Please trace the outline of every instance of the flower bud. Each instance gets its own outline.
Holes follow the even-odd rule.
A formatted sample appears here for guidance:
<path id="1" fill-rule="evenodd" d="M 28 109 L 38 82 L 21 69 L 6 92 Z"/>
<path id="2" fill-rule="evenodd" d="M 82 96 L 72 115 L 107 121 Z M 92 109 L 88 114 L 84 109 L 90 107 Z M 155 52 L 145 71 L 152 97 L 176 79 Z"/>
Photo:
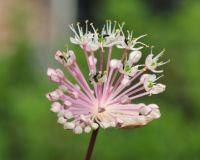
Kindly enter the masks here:
<path id="1" fill-rule="evenodd" d="M 64 123 L 64 129 L 74 129 L 75 125 L 73 122 L 68 122 Z"/>
<path id="2" fill-rule="evenodd" d="M 80 126 L 76 126 L 74 129 L 75 134 L 81 134 L 83 131 L 82 127 Z"/>
<path id="3" fill-rule="evenodd" d="M 46 95 L 46 96 L 50 101 L 54 101 L 58 100 L 63 96 L 63 92 L 58 89 L 56 90 L 51 92 Z"/>
<path id="4" fill-rule="evenodd" d="M 64 102 L 64 106 L 69 107 L 73 104 L 69 101 L 67 100 L 65 101 Z"/>
<path id="5" fill-rule="evenodd" d="M 90 126 L 86 126 L 84 129 L 85 132 L 88 133 L 91 131 L 91 127 Z"/>
<path id="6" fill-rule="evenodd" d="M 64 73 L 59 69 L 55 69 L 57 70 L 50 68 L 48 68 L 47 73 L 48 77 L 49 76 L 51 80 L 52 81 L 56 83 L 60 83 L 63 78 L 64 78 Z"/>
<path id="7" fill-rule="evenodd" d="M 51 106 L 51 110 L 50 108 L 51 111 L 56 113 L 60 111 L 62 108 L 61 104 L 57 102 L 54 102 Z"/>
<path id="8" fill-rule="evenodd" d="M 72 94 L 73 98 L 77 99 L 79 97 L 79 93 L 75 91 L 73 91 Z"/>
<path id="9" fill-rule="evenodd" d="M 64 116 L 66 119 L 70 119 L 74 117 L 73 116 L 71 112 L 70 111 L 66 111 L 64 115 Z"/>
<path id="10" fill-rule="evenodd" d="M 153 109 L 159 109 L 159 106 L 156 104 L 150 104 L 147 106 Z"/>
<path id="11" fill-rule="evenodd" d="M 64 117 L 59 117 L 57 121 L 58 123 L 63 124 L 67 121 L 66 120 Z"/>
<path id="12" fill-rule="evenodd" d="M 129 61 L 131 64 L 136 63 L 140 60 L 142 56 L 142 52 L 138 50 L 134 50 L 136 51 L 132 51 L 129 55 Z"/>
<path id="13" fill-rule="evenodd" d="M 112 59 L 110 62 L 110 67 L 114 69 L 119 68 L 120 68 L 121 64 L 121 61 L 116 59 Z"/>
<path id="14" fill-rule="evenodd" d="M 152 119 L 156 119 L 160 118 L 161 115 L 159 109 L 158 105 L 154 104 L 151 104 L 147 106 L 152 109 L 151 113 L 149 115 Z"/>
<path id="15" fill-rule="evenodd" d="M 128 77 L 124 77 L 121 82 L 122 86 L 123 84 L 124 86 L 129 85 L 130 81 Z"/>
<path id="16" fill-rule="evenodd" d="M 95 57 L 89 56 L 89 62 L 91 66 L 95 66 L 97 62 L 97 59 Z M 94 58 L 94 59 L 93 60 L 93 58 Z"/>
<path id="17" fill-rule="evenodd" d="M 140 113 L 141 115 L 145 116 L 149 114 L 152 110 L 149 106 L 145 106 L 141 108 Z"/>
<path id="18" fill-rule="evenodd" d="M 116 125 L 115 121 L 111 121 L 110 124 L 111 127 L 116 127 L 117 123 Z"/>
<path id="19" fill-rule="evenodd" d="M 101 127 L 105 129 L 109 127 L 110 127 L 110 123 L 108 122 L 103 121 L 103 122 L 100 123 Z"/>
<path id="20" fill-rule="evenodd" d="M 80 116 L 80 120 L 82 121 L 86 121 L 86 117 L 82 114 Z"/>
<path id="21" fill-rule="evenodd" d="M 96 130 L 99 126 L 97 123 L 91 123 L 91 127 Z"/>
<path id="22" fill-rule="evenodd" d="M 157 109 L 156 109 L 152 111 L 150 115 L 153 119 L 159 119 L 161 115 L 159 110 Z"/>

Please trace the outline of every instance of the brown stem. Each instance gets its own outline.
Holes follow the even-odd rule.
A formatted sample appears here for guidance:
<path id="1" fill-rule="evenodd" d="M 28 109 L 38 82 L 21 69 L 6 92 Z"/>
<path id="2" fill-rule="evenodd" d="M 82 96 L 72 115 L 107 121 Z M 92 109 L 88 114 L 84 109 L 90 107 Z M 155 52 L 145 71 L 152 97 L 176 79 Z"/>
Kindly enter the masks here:
<path id="1" fill-rule="evenodd" d="M 87 153 L 85 159 L 86 160 L 91 160 L 92 153 L 94 148 L 95 143 L 99 128 L 95 130 L 93 130 L 90 140 L 88 147 Z"/>

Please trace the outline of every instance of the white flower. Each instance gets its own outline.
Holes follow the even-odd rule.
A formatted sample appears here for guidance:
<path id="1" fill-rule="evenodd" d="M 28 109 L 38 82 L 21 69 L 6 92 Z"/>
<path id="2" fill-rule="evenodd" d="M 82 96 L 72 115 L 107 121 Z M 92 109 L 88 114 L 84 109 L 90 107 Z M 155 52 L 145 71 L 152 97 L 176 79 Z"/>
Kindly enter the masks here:
<path id="1" fill-rule="evenodd" d="M 140 79 L 140 82 L 143 83 L 146 81 L 152 81 L 152 82 L 156 81 L 156 75 L 155 74 L 151 75 L 153 74 L 143 74 Z"/>
<path id="2" fill-rule="evenodd" d="M 81 46 L 82 49 L 85 45 L 85 50 L 88 52 L 93 52 L 99 49 L 99 45 L 98 40 L 94 37 L 90 38 L 90 39 L 87 44 Z"/>
<path id="3" fill-rule="evenodd" d="M 144 85 L 145 90 L 148 92 L 150 93 L 148 94 L 157 94 L 165 91 L 166 86 L 162 84 L 159 83 L 159 84 L 154 83 L 161 77 L 156 78 L 156 75 L 155 75 L 146 74 L 142 76 L 140 80 Z"/>
<path id="4" fill-rule="evenodd" d="M 125 75 L 126 76 L 128 76 L 133 77 L 138 71 L 138 69 L 139 65 L 135 66 L 134 66 L 131 64 L 130 64 L 129 60 L 128 62 L 125 62 L 125 64 L 121 65 L 120 70 L 119 69 L 120 73 L 121 73 Z"/>
<path id="5" fill-rule="evenodd" d="M 93 34 L 92 33 L 88 31 L 88 21 L 86 21 L 86 23 L 85 32 L 84 32 L 82 27 L 80 27 L 80 23 L 78 21 L 77 26 L 77 30 L 75 29 L 73 24 L 69 25 L 69 27 L 72 31 L 74 33 L 74 37 L 70 37 L 70 41 L 75 44 L 78 44 L 82 46 L 87 44 L 91 39 L 93 36 Z"/>
<path id="6" fill-rule="evenodd" d="M 165 50 L 161 51 L 158 55 L 153 58 L 154 55 L 152 54 L 152 50 L 151 48 L 151 52 L 147 57 L 145 63 L 146 67 L 153 72 L 158 73 L 160 73 L 164 71 L 162 70 L 158 70 L 160 71 L 156 70 L 157 67 L 165 64 L 169 62 L 169 60 L 165 62 L 158 62 L 159 58 L 164 54 Z"/>
<path id="7" fill-rule="evenodd" d="M 96 51 L 99 47 L 98 38 L 95 37 L 95 34 L 88 31 L 88 22 L 86 19 L 85 24 L 86 24 L 85 26 L 85 30 L 84 32 L 82 27 L 80 27 L 80 23 L 77 23 L 77 30 L 75 29 L 73 24 L 69 25 L 70 28 L 74 34 L 74 37 L 70 37 L 70 40 L 72 43 L 80 45 L 80 47 L 85 49 L 85 50 L 89 52 L 94 51 Z"/>
<path id="8" fill-rule="evenodd" d="M 135 50 L 137 51 L 143 48 L 143 46 L 135 48 L 136 43 L 137 44 L 141 44 L 145 46 L 147 46 L 147 45 L 141 42 L 138 42 L 139 39 L 147 35 L 143 35 L 136 38 L 134 38 L 132 32 L 126 31 L 128 32 L 128 36 L 126 38 L 123 32 L 122 33 L 123 37 L 122 35 L 122 41 L 116 46 L 119 48 L 124 48 L 126 49 L 135 51 Z"/>
<path id="9" fill-rule="evenodd" d="M 114 21 L 114 24 L 112 28 L 112 21 L 108 20 L 107 22 L 106 20 L 106 25 L 103 26 L 101 33 L 98 38 L 98 42 L 99 42 L 101 47 L 110 47 L 117 44 L 121 42 L 122 38 L 122 36 L 120 34 L 120 29 L 116 29 L 116 25 L 117 23 L 118 22 Z M 121 27 L 122 30 L 124 24 L 122 24 Z M 119 25 L 120 27 L 120 24 Z"/>

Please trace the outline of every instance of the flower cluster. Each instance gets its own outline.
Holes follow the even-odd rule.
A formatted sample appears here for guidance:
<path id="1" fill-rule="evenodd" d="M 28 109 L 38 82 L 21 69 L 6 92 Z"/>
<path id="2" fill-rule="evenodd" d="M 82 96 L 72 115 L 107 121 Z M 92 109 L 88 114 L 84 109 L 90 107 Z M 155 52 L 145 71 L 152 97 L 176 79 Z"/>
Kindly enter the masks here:
<path id="1" fill-rule="evenodd" d="M 89 70 L 88 77 L 85 77 L 77 63 L 74 51 L 68 50 L 65 52 L 57 51 L 55 55 L 55 59 L 66 68 L 66 69 L 73 77 L 77 84 L 74 84 L 68 80 L 60 69 L 55 69 L 49 68 L 47 74 L 52 82 L 59 84 L 58 89 L 47 94 L 47 98 L 52 102 L 51 111 L 56 113 L 58 118 L 57 121 L 64 126 L 64 129 L 71 130 L 78 134 L 85 132 L 87 133 L 100 127 L 104 128 L 115 127 L 121 128 L 124 127 L 135 127 L 144 126 L 154 119 L 158 119 L 160 117 L 160 113 L 158 105 L 154 104 L 145 105 L 143 102 L 138 104 L 132 103 L 136 99 L 148 95 L 158 94 L 164 91 L 166 86 L 156 81 L 162 76 L 157 77 L 156 74 L 163 72 L 162 70 L 157 70 L 158 67 L 168 62 L 162 62 L 158 59 L 163 55 L 164 51 L 155 56 L 154 56 L 152 47 L 146 59 L 144 64 L 137 64 L 140 60 L 143 54 L 141 49 L 148 46 L 138 40 L 146 35 L 134 38 L 132 32 L 127 31 L 126 35 L 123 30 L 124 23 L 120 24 L 116 22 L 107 21 L 100 33 L 92 24 L 89 24 L 86 20 L 84 29 L 78 22 L 76 27 L 70 24 L 70 28 L 75 35 L 69 39 L 71 42 L 80 46 L 85 57 Z M 112 59 L 112 50 L 113 46 L 124 50 L 120 59 Z M 106 64 L 104 67 L 103 59 L 105 53 L 107 57 Z"/>

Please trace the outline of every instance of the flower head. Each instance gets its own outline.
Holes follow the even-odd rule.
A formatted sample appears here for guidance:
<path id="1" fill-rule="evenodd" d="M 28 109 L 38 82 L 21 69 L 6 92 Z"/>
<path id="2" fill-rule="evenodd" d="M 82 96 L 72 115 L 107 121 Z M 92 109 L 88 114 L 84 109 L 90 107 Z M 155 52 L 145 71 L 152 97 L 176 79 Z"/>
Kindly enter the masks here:
<path id="1" fill-rule="evenodd" d="M 145 64 L 137 64 L 140 60 L 143 53 L 139 50 L 146 45 L 138 41 L 142 36 L 137 38 L 133 38 L 132 32 L 128 32 L 128 37 L 125 37 L 123 30 L 123 24 L 117 25 L 117 22 L 107 21 L 100 33 L 99 34 L 92 24 L 91 25 L 93 32 L 90 32 L 88 28 L 88 21 L 86 21 L 86 28 L 84 33 L 83 29 L 78 22 L 77 26 L 78 30 L 75 30 L 74 26 L 70 24 L 70 28 L 74 33 L 74 37 L 70 38 L 72 43 L 80 45 L 81 48 L 85 56 L 89 71 L 87 77 L 83 74 L 76 60 L 75 51 L 69 50 L 66 52 L 57 51 L 55 55 L 55 59 L 66 68 L 66 69 L 72 76 L 76 82 L 75 84 L 70 81 L 69 80 L 60 69 L 54 69 L 50 68 L 47 70 L 47 74 L 52 82 L 59 84 L 58 89 L 49 93 L 46 95 L 49 100 L 53 102 L 50 110 L 58 115 L 57 122 L 63 125 L 63 128 L 67 130 L 72 130 L 75 134 L 87 133 L 100 127 L 105 128 L 115 127 L 120 128 L 126 127 L 131 128 L 143 126 L 147 124 L 151 121 L 160 117 L 160 113 L 158 105 L 154 104 L 145 105 L 144 103 L 135 104 L 132 100 L 148 95 L 158 94 L 164 91 L 166 87 L 160 83 L 156 83 L 160 77 L 156 78 L 157 67 L 165 63 L 157 61 L 161 54 L 159 54 L 153 58 L 152 52 L 146 59 Z M 121 59 L 112 59 L 112 48 L 115 46 L 126 49 L 125 50 L 122 55 Z M 106 66 L 103 65 L 103 59 L 105 52 L 104 47 L 108 47 Z M 151 70 L 154 74 L 143 73 L 147 70 Z M 135 48 L 136 44 L 143 45 Z M 93 53 L 99 48 L 100 52 Z"/>

